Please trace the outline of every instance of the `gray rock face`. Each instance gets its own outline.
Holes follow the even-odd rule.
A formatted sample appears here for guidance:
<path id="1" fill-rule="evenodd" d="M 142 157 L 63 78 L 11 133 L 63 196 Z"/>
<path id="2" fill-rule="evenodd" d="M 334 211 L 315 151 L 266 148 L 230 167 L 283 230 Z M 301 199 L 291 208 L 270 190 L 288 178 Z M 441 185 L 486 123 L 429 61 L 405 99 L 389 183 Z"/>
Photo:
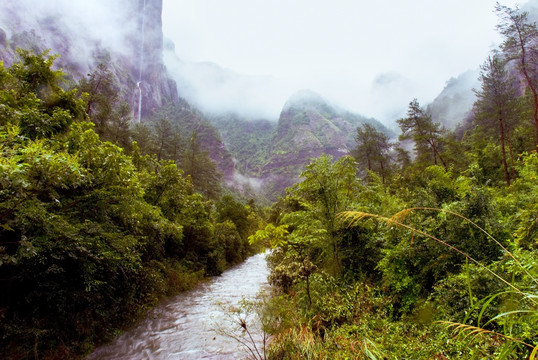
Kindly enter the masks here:
<path id="1" fill-rule="evenodd" d="M 45 2 L 38 0 L 7 1 L 0 4 L 0 59 L 7 67 L 16 60 L 15 48 L 32 49 L 38 53 L 50 48 L 52 53 L 60 54 L 61 58 L 55 63 L 77 79 L 91 71 L 100 63 L 108 63 L 119 85 L 122 96 L 132 107 L 134 119 L 139 119 L 139 108 L 143 118 L 156 109 L 167 103 L 177 103 L 178 96 L 176 84 L 169 76 L 163 62 L 162 0 L 97 0 L 90 2 L 78 0 L 58 0 L 54 2 Z"/>
<path id="2" fill-rule="evenodd" d="M 146 116 L 152 111 L 171 101 L 175 101 L 178 97 L 177 88 L 175 82 L 169 77 L 163 62 L 163 43 L 162 20 L 162 0 L 137 0 L 138 6 L 136 10 L 137 18 L 137 35 L 133 40 L 135 57 L 138 61 L 133 70 L 138 70 L 138 74 L 132 74 L 140 84 L 142 91 L 142 116 Z"/>

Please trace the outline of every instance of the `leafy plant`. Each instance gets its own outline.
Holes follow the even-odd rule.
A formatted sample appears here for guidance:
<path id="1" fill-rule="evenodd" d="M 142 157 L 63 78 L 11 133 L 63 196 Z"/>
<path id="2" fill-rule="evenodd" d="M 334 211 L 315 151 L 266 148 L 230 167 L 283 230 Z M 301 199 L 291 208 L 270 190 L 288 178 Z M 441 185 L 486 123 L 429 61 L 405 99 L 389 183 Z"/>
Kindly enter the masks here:
<path id="1" fill-rule="evenodd" d="M 538 346 L 516 337 L 531 338 L 536 337 L 538 313 L 538 295 L 531 289 L 536 287 L 538 281 L 531 272 L 535 271 L 536 262 L 530 262 L 526 267 L 506 248 L 498 241 L 481 227 L 462 215 L 444 209 L 424 208 L 410 208 L 402 211 L 389 218 L 374 214 L 350 211 L 341 213 L 342 220 L 351 226 L 366 218 L 374 218 L 382 221 L 391 226 L 401 227 L 410 231 L 414 234 L 426 237 L 439 243 L 451 250 L 461 255 L 483 269 L 509 288 L 508 292 L 492 294 L 482 301 L 482 308 L 479 313 L 476 326 L 453 322 L 442 322 L 450 327 L 454 327 L 456 332 L 467 335 L 487 335 L 505 340 L 507 344 L 500 354 L 504 357 L 512 353 L 527 352 L 530 358 L 535 358 Z M 522 273 L 532 284 L 529 291 L 521 290 L 515 282 L 507 279 L 451 244 L 423 231 L 417 229 L 404 223 L 405 219 L 411 212 L 422 210 L 444 212 L 462 219 L 486 234 L 488 238 L 502 248 L 506 256 L 511 263 L 508 270 L 512 272 L 514 267 Z M 505 294 L 514 294 L 518 297 L 511 297 L 510 309 L 495 316 L 481 325 L 482 316 L 493 300 Z M 489 324 L 499 329 L 498 331 L 485 329 Z M 523 345 L 527 350 L 521 349 L 516 345 Z M 469 296 L 472 300 L 472 293 L 469 287 Z"/>

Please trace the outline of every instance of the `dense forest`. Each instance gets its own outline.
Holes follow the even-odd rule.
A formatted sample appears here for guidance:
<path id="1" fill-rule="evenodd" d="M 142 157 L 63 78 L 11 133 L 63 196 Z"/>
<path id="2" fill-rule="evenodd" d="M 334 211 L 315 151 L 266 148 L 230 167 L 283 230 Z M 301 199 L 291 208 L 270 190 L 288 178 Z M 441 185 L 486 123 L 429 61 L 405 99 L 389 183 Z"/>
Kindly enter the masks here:
<path id="1" fill-rule="evenodd" d="M 78 83 L 68 83 L 63 73 L 52 68 L 56 56 L 19 50 L 20 61 L 9 68 L 0 67 L 0 342 L 3 358 L 72 358 L 111 338 L 117 330 L 128 326 L 161 298 L 192 287 L 208 275 L 216 275 L 255 252 L 247 239 L 259 226 L 261 210 L 252 202 L 240 201 L 220 185 L 220 175 L 207 153 L 200 149 L 196 131 L 180 134 L 177 125 L 156 114 L 154 121 L 132 127 L 129 107 L 120 101 L 106 67 L 102 66 Z"/>
<path id="2" fill-rule="evenodd" d="M 481 87 L 475 90 L 477 98 L 468 121 L 452 131 L 442 128 L 415 98 L 410 102 L 406 117 L 397 121 L 401 131 L 397 143 L 367 123 L 356 130 L 356 146 L 351 155 L 335 160 L 325 155 L 313 160 L 301 175 L 302 181 L 287 189 L 287 195 L 272 206 L 268 225 L 249 239 L 254 243 L 261 242 L 274 249 L 269 257 L 271 272 L 270 281 L 277 291 L 271 298 L 260 301 L 263 310 L 260 315 L 265 331 L 272 335 L 267 354 L 272 359 L 535 359 L 538 352 L 538 241 L 538 181 L 538 109 L 537 84 L 538 28 L 519 10 L 497 5 L 498 29 L 504 38 L 501 48 L 493 52 L 481 67 Z"/>
<path id="3" fill-rule="evenodd" d="M 350 154 L 337 159 L 325 154 L 311 160 L 301 175 L 301 181 L 287 189 L 284 196 L 267 208 L 223 185 L 218 166 L 202 148 L 199 139 L 218 139 L 215 129 L 199 119 L 187 103 L 171 104 L 156 110 L 141 123 L 133 122 L 131 107 L 123 101 L 107 62 L 77 81 L 54 66 L 57 56 L 18 49 L 18 61 L 9 67 L 0 66 L 0 344 L 4 359 L 78 359 L 130 326 L 161 299 L 187 289 L 268 247 L 272 292 L 254 303 L 263 331 L 271 337 L 267 349 L 258 357 L 274 359 L 533 359 L 538 358 L 538 76 L 538 29 L 522 11 L 498 5 L 499 31 L 505 41 L 483 63 L 472 114 L 455 129 L 445 130 L 415 98 L 410 101 L 406 116 L 396 121 L 401 131 L 397 140 L 367 122 L 355 129 L 355 146 Z M 244 156 L 237 163 L 246 169 L 249 156 L 255 160 L 246 175 L 259 174 L 266 160 L 272 124 L 253 125 L 249 136 L 227 134 Z M 223 116 L 219 126 L 243 124 L 243 120 Z"/>

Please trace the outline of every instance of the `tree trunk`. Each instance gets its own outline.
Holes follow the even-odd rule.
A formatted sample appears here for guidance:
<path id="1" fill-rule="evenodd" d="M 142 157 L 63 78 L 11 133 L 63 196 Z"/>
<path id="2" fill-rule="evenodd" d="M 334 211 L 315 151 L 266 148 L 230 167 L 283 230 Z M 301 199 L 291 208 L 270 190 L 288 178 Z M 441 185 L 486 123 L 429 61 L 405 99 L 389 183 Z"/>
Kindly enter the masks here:
<path id="1" fill-rule="evenodd" d="M 437 158 L 438 156 L 444 168 L 445 172 L 449 171 L 448 170 L 447 166 L 441 155 L 439 153 L 437 149 L 433 140 L 430 140 L 428 141 L 433 151 L 434 155 L 435 165 L 437 165 Z"/>
<path id="2" fill-rule="evenodd" d="M 505 135 L 503 121 L 502 117 L 502 113 L 503 112 L 499 111 L 499 123 L 500 137 L 502 154 L 503 162 L 504 169 L 507 186 L 510 186 L 510 175 L 508 169 L 507 159 L 505 145 Z"/>
<path id="3" fill-rule="evenodd" d="M 510 157 L 511 161 L 510 166 L 511 171 L 512 179 L 516 179 L 515 164 L 513 152 L 512 146 L 511 145 L 509 141 L 508 144 L 508 145 Z"/>
<path id="4" fill-rule="evenodd" d="M 522 72 L 523 72 L 525 79 L 533 95 L 534 107 L 533 112 L 533 116 L 535 128 L 535 144 L 538 149 L 538 92 L 532 80 L 532 79 L 527 70 L 525 41 L 524 43 L 523 39 L 520 26 L 516 26 L 517 31 L 519 39 L 519 43 L 521 51 L 520 63 Z"/>
<path id="5" fill-rule="evenodd" d="M 525 66 L 526 66 L 524 59 L 522 58 L 521 64 L 523 73 L 529 87 L 533 95 L 534 107 L 533 112 L 533 116 L 535 128 L 535 144 L 537 148 L 538 146 L 538 92 L 535 87 L 529 75 Z"/>
<path id="6" fill-rule="evenodd" d="M 385 176 L 383 162 L 384 161 L 380 160 L 380 167 L 382 179 L 382 183 L 385 184 Z"/>

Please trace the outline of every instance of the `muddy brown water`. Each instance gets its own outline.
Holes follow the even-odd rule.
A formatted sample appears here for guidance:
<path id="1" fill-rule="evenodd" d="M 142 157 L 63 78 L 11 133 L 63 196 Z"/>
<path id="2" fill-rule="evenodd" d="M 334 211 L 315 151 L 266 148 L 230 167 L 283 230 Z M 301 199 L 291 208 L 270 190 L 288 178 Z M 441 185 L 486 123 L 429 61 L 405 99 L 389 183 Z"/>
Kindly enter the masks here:
<path id="1" fill-rule="evenodd" d="M 259 292 L 267 286 L 268 270 L 264 254 L 258 254 L 248 259 L 243 263 L 226 271 L 222 275 L 200 285 L 194 289 L 167 300 L 149 312 L 137 327 L 123 334 L 113 342 L 97 348 L 86 360 L 135 360 L 140 359 L 151 360 L 230 359 L 246 359 L 248 354 L 244 347 L 229 336 L 220 334 L 214 329 L 223 328 L 228 335 L 243 336 L 232 321 L 233 317 L 228 309 L 237 306 L 242 299 L 254 300 Z M 254 336 L 257 346 L 261 348 L 260 338 Z"/>

